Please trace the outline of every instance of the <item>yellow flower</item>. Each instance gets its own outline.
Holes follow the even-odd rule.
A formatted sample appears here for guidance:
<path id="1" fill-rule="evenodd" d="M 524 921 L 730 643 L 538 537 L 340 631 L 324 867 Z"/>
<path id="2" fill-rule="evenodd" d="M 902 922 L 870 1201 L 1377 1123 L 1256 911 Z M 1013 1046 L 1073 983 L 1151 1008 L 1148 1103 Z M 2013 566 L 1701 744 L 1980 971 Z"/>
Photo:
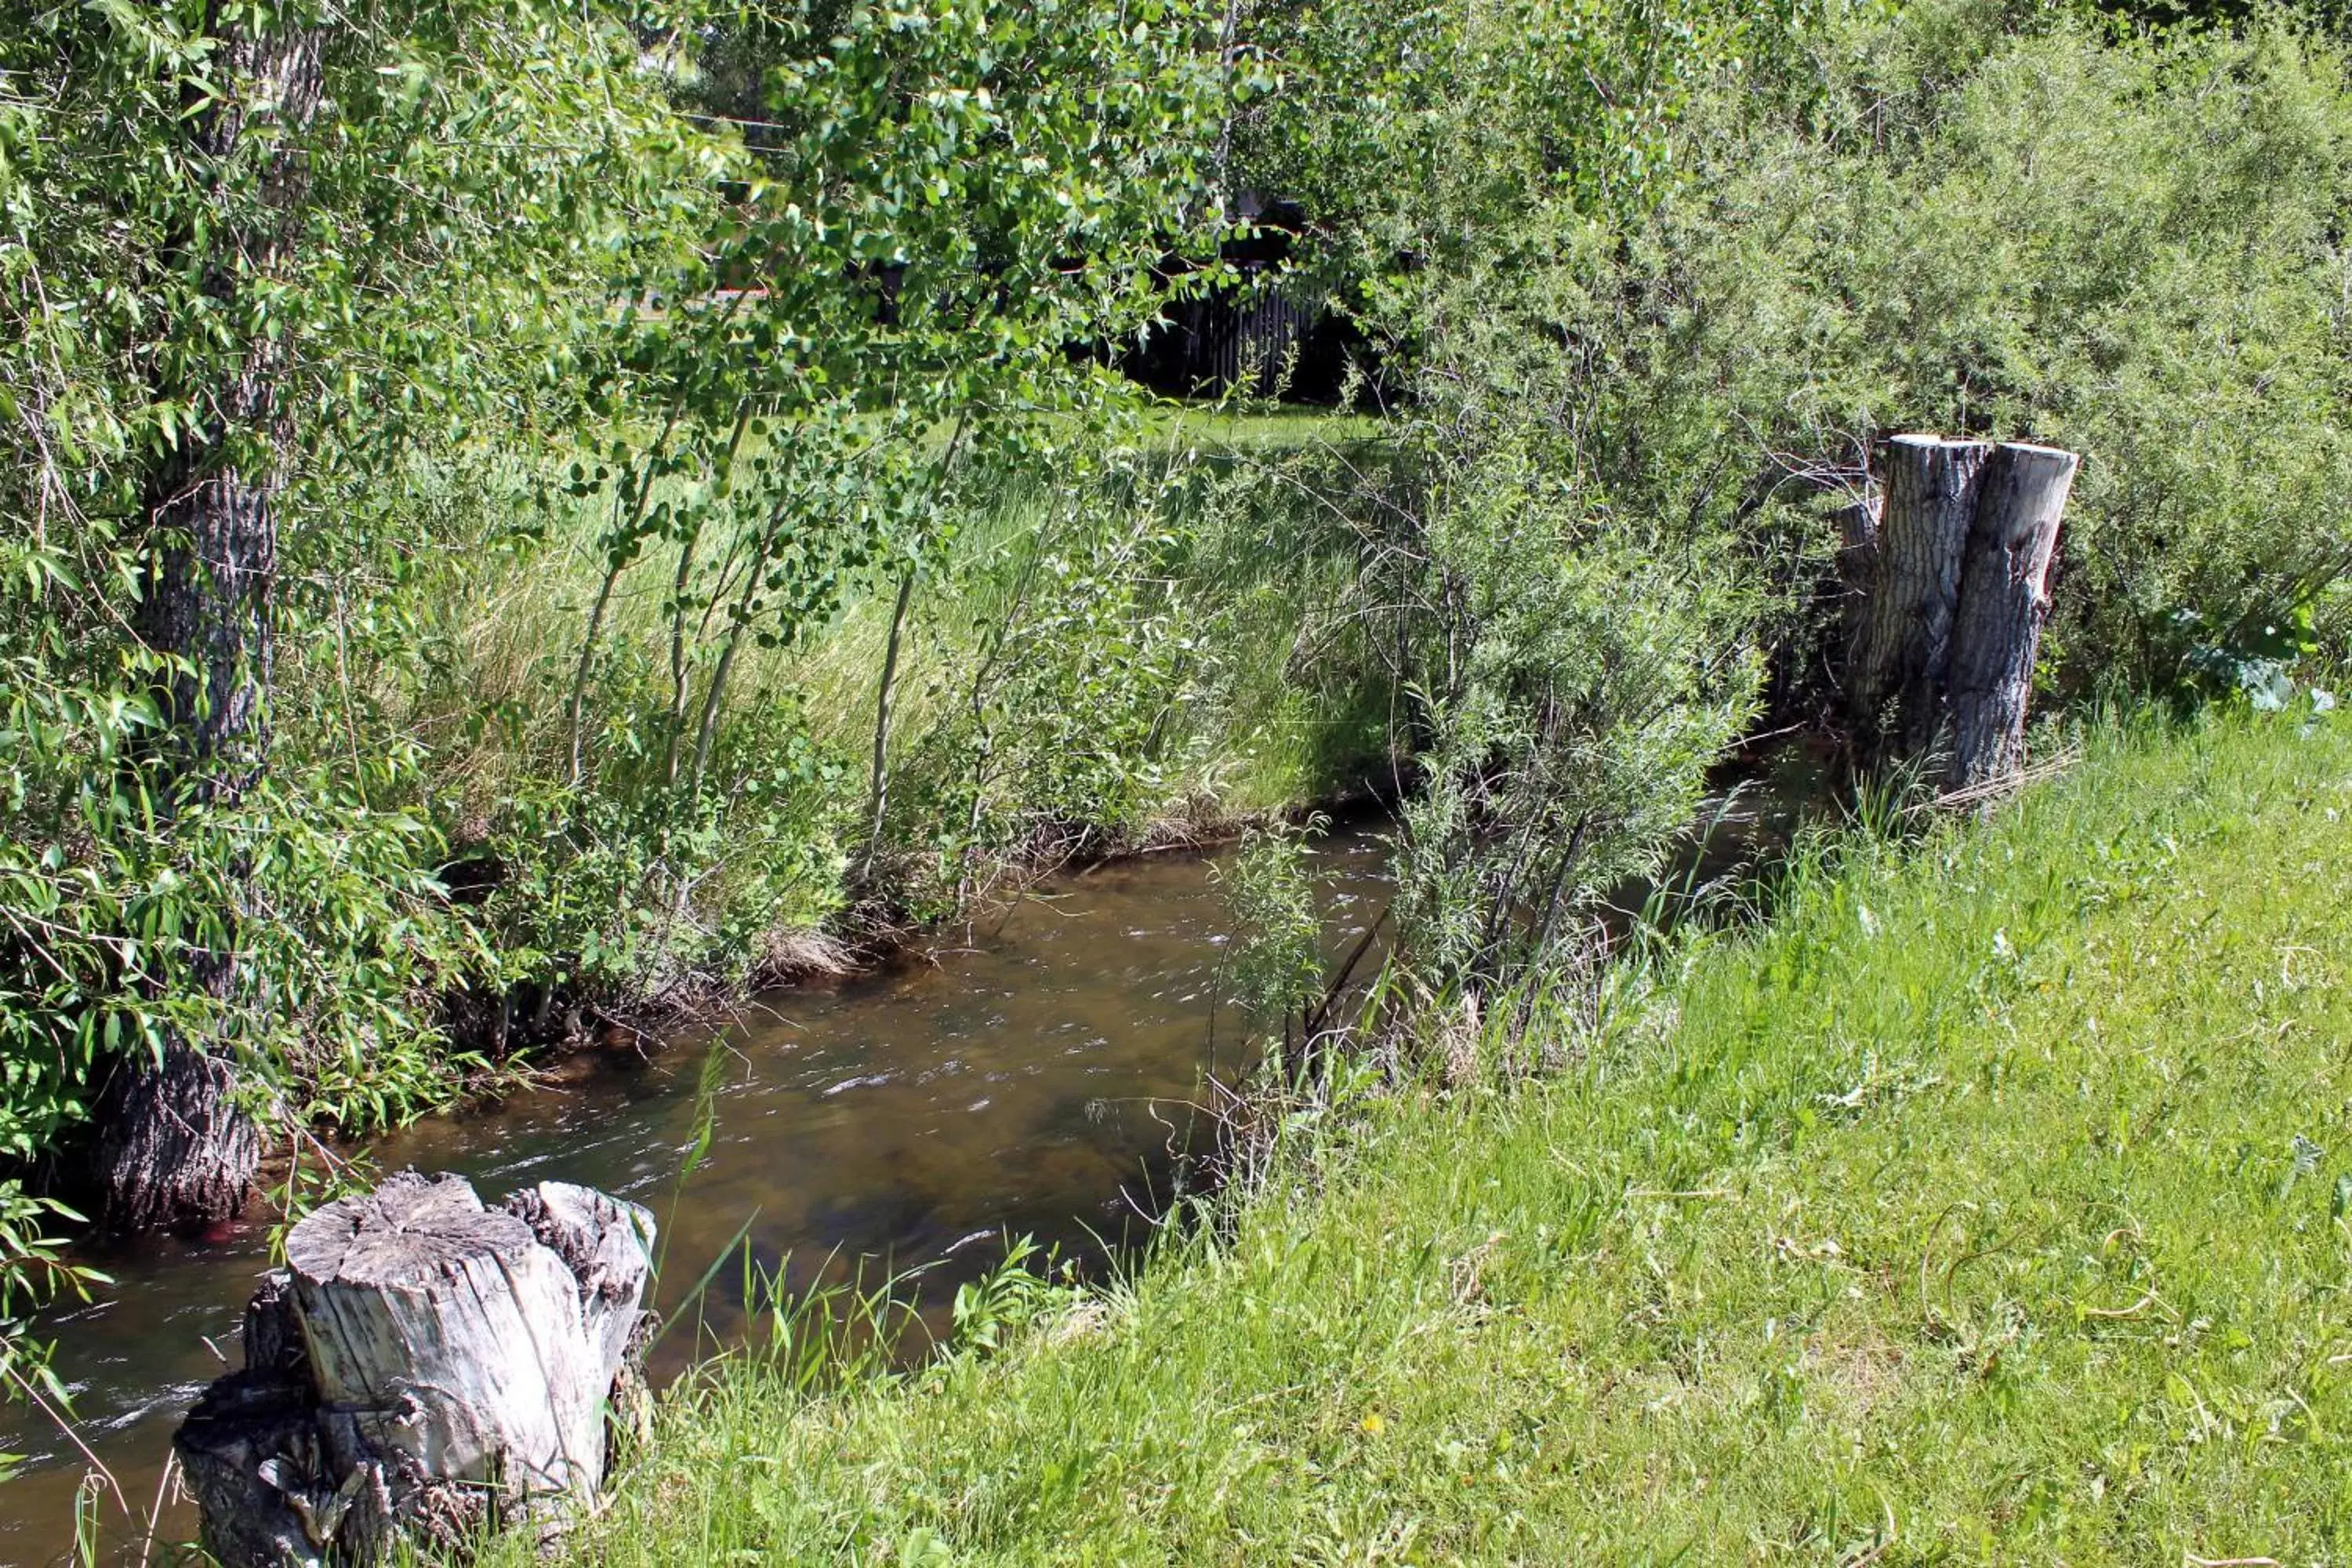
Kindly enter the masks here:
<path id="1" fill-rule="evenodd" d="M 1360 1423 L 1360 1430 L 1369 1435 L 1377 1436 L 1384 1430 L 1386 1425 L 1383 1417 L 1377 1412 L 1366 1415 Z"/>

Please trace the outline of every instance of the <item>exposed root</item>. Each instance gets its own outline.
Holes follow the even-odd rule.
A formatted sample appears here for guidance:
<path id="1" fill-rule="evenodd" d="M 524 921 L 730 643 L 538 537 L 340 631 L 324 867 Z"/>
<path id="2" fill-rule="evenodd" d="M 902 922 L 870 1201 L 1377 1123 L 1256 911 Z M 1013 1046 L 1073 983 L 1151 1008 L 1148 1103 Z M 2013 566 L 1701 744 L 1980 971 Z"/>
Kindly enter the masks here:
<path id="1" fill-rule="evenodd" d="M 843 941 L 820 930 L 778 931 L 767 936 L 748 972 L 746 984 L 754 991 L 850 976 L 859 969 L 855 951 Z"/>

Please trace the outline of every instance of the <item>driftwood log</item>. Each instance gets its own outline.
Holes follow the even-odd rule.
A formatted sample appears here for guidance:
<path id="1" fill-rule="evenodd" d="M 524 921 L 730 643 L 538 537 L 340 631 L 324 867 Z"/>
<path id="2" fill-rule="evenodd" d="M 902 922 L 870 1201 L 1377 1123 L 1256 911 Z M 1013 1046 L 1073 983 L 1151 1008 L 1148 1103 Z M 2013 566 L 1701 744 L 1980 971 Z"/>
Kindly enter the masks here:
<path id="1" fill-rule="evenodd" d="M 245 1368 L 213 1384 L 183 1425 L 175 1445 L 202 1515 L 202 1543 L 226 1568 L 386 1562 L 401 1539 L 436 1550 L 461 1550 L 487 1531 L 525 1523 L 550 1535 L 594 1494 L 604 1475 L 611 1422 L 642 1419 L 643 1384 L 635 1364 L 655 1227 L 647 1211 L 585 1188 L 547 1182 L 487 1209 L 464 1179 L 402 1173 L 369 1194 L 338 1200 L 303 1219 L 288 1237 L 288 1267 L 266 1277 L 244 1321 Z"/>
<path id="2" fill-rule="evenodd" d="M 1861 598 L 1853 620 L 1846 690 L 1852 719 L 1865 754 L 1874 759 L 1937 756 L 1947 790 L 1978 790 L 2016 771 L 2021 761 L 2032 669 L 2049 605 L 2048 577 L 2065 503 L 2080 460 L 2074 454 L 2030 444 L 1948 440 L 1930 435 L 1902 435 L 1882 443 L 1877 453 L 1879 509 L 1845 540 Z"/>

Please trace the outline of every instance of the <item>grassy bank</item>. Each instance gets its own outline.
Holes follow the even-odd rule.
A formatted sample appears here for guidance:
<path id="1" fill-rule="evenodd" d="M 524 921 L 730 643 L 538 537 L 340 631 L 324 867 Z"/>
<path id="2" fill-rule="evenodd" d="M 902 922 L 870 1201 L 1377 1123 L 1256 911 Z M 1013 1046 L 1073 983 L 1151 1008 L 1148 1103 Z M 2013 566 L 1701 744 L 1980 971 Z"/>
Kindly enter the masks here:
<path id="1" fill-rule="evenodd" d="M 2352 1537 L 2352 1334 L 2343 1317 L 2352 1191 L 2343 973 L 2352 937 L 2340 872 L 2352 842 L 2352 731 L 2279 721 L 2100 742 L 2079 769 L 1976 826 L 1949 826 L 1904 852 L 1858 848 L 1819 868 L 1763 934 L 1703 938 L 1622 984 L 1598 1027 L 1553 1039 L 1571 1065 L 1529 1087 L 1387 1100 L 1288 1163 L 1222 1241 L 1191 1240 L 1126 1288 L 1050 1313 L 1002 1353 L 953 1358 L 912 1379 L 808 1399 L 778 1363 L 725 1366 L 669 1405 L 658 1439 L 577 1552 L 592 1561 L 950 1563 L 1613 1561 L 2339 1561 Z"/>

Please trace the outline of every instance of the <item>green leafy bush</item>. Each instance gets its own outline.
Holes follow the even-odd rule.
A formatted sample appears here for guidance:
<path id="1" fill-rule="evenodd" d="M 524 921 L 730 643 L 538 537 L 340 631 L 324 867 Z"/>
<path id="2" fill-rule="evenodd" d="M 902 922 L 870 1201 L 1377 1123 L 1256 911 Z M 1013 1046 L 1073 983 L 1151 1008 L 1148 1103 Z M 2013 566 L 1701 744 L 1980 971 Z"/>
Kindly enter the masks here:
<path id="1" fill-rule="evenodd" d="M 1850 497 L 1871 439 L 1904 428 L 2049 441 L 2085 454 L 2063 536 L 2044 675 L 2062 692 L 2163 690 L 2193 676 L 2192 652 L 2304 615 L 2317 644 L 2340 657 L 2352 628 L 2352 602 L 2337 587 L 2352 557 L 2342 235 L 2352 161 L 2352 114 L 2339 48 L 2282 16 L 2144 38 L 2072 14 L 1961 0 L 1926 0 L 1898 12 L 1832 10 L 1792 67 L 1727 76 L 1694 99 L 1675 138 L 1685 176 L 1612 255 L 1596 254 L 1587 289 L 1556 321 L 1604 390 L 1596 417 L 1620 495 L 1657 511 L 1696 507 L 1730 520 L 1759 549 L 1826 560 L 1835 531 L 1788 500 Z"/>
<path id="2" fill-rule="evenodd" d="M 1622 240 L 1643 229 L 1668 175 L 1678 116 L 1752 50 L 1780 47 L 1789 18 L 1775 8 L 1709 4 L 1433 5 L 1401 12 L 1337 1 L 1258 11 L 1259 42 L 1296 79 L 1244 127 L 1243 157 L 1308 202 L 1314 268 L 1336 271 L 1407 400 L 1386 411 L 1390 483 L 1325 490 L 1348 515 L 1362 590 L 1351 598 L 1360 645 L 1388 668 L 1390 746 L 1412 757 L 1421 789 L 1402 809 L 1396 961 L 1420 997 L 1444 1011 L 1549 964 L 1583 942 L 1592 900 L 1645 868 L 1694 810 L 1703 777 L 1748 717 L 1768 626 L 1765 574 L 1711 489 L 1720 453 L 1695 467 L 1644 448 L 1618 385 L 1629 334 L 1644 330 Z"/>
<path id="3" fill-rule="evenodd" d="M 1203 5 L 983 6 L 551 7 L 529 0 L 341 12 L 295 0 L 237 9 L 189 4 L 31 12 L 0 26 L 0 492 L 7 824 L 0 848 L 0 1152 L 29 1159 L 74 1131 L 109 1073 L 180 1041 L 241 1062 L 251 1105 L 365 1130 L 446 1101 L 481 1062 L 447 1034 L 449 996 L 634 995 L 742 974 L 765 935 L 822 921 L 840 902 L 862 797 L 880 815 L 887 773 L 813 724 L 779 669 L 861 596 L 941 564 L 961 504 L 951 485 L 969 453 L 1014 463 L 1095 430 L 1117 389 L 1066 346 L 1129 331 L 1177 284 L 1156 264 L 1227 227 L 1202 180 L 1208 123 L 1230 88 Z M 697 47 L 740 49 L 766 107 L 742 125 L 694 113 Z M 237 490 L 252 502 L 236 559 L 206 557 L 175 498 Z M 164 637 L 148 622 L 167 599 L 220 621 Z"/>

